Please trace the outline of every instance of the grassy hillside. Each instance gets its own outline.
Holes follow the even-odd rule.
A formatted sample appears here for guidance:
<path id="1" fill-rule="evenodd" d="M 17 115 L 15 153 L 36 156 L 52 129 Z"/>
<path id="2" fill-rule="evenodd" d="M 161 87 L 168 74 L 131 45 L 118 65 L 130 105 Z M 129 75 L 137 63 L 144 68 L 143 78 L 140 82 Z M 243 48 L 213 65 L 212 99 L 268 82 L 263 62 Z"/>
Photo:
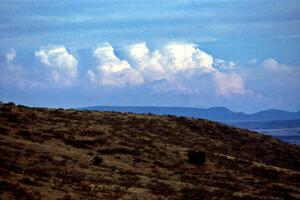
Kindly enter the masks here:
<path id="1" fill-rule="evenodd" d="M 108 112 L 86 111 L 56 109 L 30 108 L 9 104 L 0 104 L 0 199 L 155 199 L 300 199 L 300 149 L 271 137 L 209 121 L 181 117 L 131 114 Z M 197 150 L 205 154 L 206 160 L 204 164 L 196 165 L 191 163 L 187 156 L 188 152 Z"/>

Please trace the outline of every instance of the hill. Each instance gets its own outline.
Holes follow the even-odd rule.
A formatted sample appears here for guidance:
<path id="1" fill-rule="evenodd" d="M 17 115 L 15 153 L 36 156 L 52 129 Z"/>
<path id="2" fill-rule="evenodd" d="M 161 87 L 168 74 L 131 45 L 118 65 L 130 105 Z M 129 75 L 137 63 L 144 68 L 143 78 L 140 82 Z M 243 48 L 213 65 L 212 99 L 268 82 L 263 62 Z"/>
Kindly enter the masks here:
<path id="1" fill-rule="evenodd" d="M 217 121 L 225 122 L 242 121 L 259 121 L 282 120 L 289 120 L 300 119 L 300 111 L 296 112 L 291 112 L 280 110 L 270 110 L 262 111 L 255 113 L 251 114 L 247 114 L 240 112 L 237 113 L 223 107 L 215 107 L 204 109 L 200 108 L 178 107 L 153 107 L 133 106 L 129 106 L 125 107 L 121 106 L 95 106 L 93 107 L 85 107 L 80 109 L 87 110 L 112 111 L 121 112 L 131 112 L 141 114 L 145 114 L 149 113 L 161 115 L 165 114 L 166 115 L 171 115 L 201 118 Z"/>
<path id="2" fill-rule="evenodd" d="M 90 111 L 86 110 L 34 108 L 9 104 L 0 104 L 0 186 L 0 199 L 300 199 L 300 149 L 296 146 L 282 142 L 274 138 L 249 131 L 206 120 L 181 117 L 133 114 L 125 113 Z"/>

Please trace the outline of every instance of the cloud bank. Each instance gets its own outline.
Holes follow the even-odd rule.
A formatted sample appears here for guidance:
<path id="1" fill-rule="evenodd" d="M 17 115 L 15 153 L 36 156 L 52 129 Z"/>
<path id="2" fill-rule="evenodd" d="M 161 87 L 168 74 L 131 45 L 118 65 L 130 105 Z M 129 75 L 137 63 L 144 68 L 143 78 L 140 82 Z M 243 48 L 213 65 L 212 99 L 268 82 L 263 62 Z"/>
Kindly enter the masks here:
<path id="1" fill-rule="evenodd" d="M 18 51 L 18 59 L 16 51 L 12 48 L 3 54 L 4 62 L 0 62 L 0 90 L 10 91 L 14 87 L 23 91 L 56 91 L 69 91 L 78 95 L 80 90 L 85 92 L 79 98 L 86 95 L 91 96 L 86 101 L 93 100 L 97 102 L 94 98 L 108 105 L 141 105 L 161 105 L 184 106 L 203 106 L 207 107 L 215 105 L 219 106 L 238 107 L 247 110 L 249 105 L 256 109 L 281 108 L 288 105 L 297 106 L 297 101 L 300 97 L 298 92 L 300 85 L 300 67 L 282 64 L 273 58 L 262 60 L 255 59 L 246 61 L 229 61 L 217 58 L 202 50 L 196 45 L 191 43 L 169 43 L 156 48 L 150 47 L 145 43 L 137 43 L 116 48 L 107 42 L 95 48 L 82 51 L 73 50 L 73 54 L 66 47 L 61 45 L 44 47 L 34 51 L 33 55 L 39 64 L 29 63 L 20 63 L 23 59 L 22 51 Z"/>
<path id="2" fill-rule="evenodd" d="M 94 56 L 100 64 L 94 69 L 89 69 L 87 73 L 91 82 L 102 85 L 117 86 L 132 85 L 151 84 L 157 93 L 160 87 L 162 92 L 169 91 L 186 92 L 190 93 L 199 92 L 198 84 L 204 81 L 196 81 L 199 79 L 210 79 L 208 83 L 213 82 L 215 86 L 215 94 L 222 96 L 229 96 L 233 94 L 237 94 L 242 95 L 247 94 L 243 79 L 237 73 L 223 72 L 214 66 L 214 60 L 213 56 L 197 48 L 195 44 L 187 43 L 170 43 L 159 49 L 151 50 L 147 47 L 146 43 L 139 43 L 130 45 L 125 48 L 124 55 L 127 59 L 121 59 L 114 53 L 114 49 L 108 42 L 94 50 Z M 234 68 L 233 62 L 227 63 L 221 60 L 216 60 L 218 66 Z M 204 88 L 201 84 L 202 90 Z"/>

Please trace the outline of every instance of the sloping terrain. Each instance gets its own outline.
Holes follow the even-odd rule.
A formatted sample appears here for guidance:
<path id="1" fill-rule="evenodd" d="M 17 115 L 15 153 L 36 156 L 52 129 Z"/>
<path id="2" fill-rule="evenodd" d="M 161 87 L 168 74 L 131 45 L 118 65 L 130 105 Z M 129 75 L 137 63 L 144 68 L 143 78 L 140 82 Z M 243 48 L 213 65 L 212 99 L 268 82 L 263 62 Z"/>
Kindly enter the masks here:
<path id="1" fill-rule="evenodd" d="M 271 137 L 209 121 L 181 117 L 131 114 L 108 112 L 86 111 L 38 108 L 31 108 L 9 104 L 0 104 L 0 199 L 300 199 L 300 151 L 299 147 L 285 143 Z M 198 150 L 206 154 L 206 162 L 202 165 L 191 164 L 187 157 L 187 153 L 192 150 Z"/>

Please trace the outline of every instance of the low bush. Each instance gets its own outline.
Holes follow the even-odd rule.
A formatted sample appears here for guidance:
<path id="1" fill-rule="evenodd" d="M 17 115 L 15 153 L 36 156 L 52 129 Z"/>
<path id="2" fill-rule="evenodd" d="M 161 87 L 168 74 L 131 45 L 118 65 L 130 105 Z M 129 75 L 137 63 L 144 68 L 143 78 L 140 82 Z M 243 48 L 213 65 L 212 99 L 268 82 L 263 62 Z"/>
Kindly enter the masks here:
<path id="1" fill-rule="evenodd" d="M 163 182 L 158 181 L 154 181 L 148 185 L 149 189 L 153 194 L 157 195 L 170 196 L 175 194 L 176 192 L 176 190 L 172 187 L 169 185 Z"/>
<path id="2" fill-rule="evenodd" d="M 89 149 L 93 148 L 91 147 L 96 144 L 96 142 L 92 140 L 84 140 L 68 139 L 64 139 L 64 143 L 71 146 L 75 147 L 76 148 Z"/>
<path id="3" fill-rule="evenodd" d="M 92 164 L 96 166 L 100 165 L 103 161 L 103 159 L 97 156 L 95 156 L 92 162 Z"/>
<path id="4" fill-rule="evenodd" d="M 141 154 L 138 150 L 134 149 L 119 147 L 115 147 L 117 148 L 110 148 L 112 149 L 107 148 L 103 149 L 99 149 L 97 152 L 101 154 L 111 155 L 118 154 L 123 154 L 132 155 L 139 156 Z"/>
<path id="5" fill-rule="evenodd" d="M 182 188 L 180 192 L 181 192 L 181 197 L 182 199 L 191 200 L 204 200 L 205 198 L 205 191 L 203 189 L 197 188 L 184 188 L 186 187 Z"/>
<path id="6" fill-rule="evenodd" d="M 7 130 L 6 128 L 2 127 L 0 127 L 0 134 L 6 135 L 8 131 Z"/>
<path id="7" fill-rule="evenodd" d="M 203 165 L 205 163 L 206 159 L 206 157 L 205 152 L 197 151 L 189 151 L 187 157 L 188 155 L 188 159 L 189 163 L 196 165 Z"/>

